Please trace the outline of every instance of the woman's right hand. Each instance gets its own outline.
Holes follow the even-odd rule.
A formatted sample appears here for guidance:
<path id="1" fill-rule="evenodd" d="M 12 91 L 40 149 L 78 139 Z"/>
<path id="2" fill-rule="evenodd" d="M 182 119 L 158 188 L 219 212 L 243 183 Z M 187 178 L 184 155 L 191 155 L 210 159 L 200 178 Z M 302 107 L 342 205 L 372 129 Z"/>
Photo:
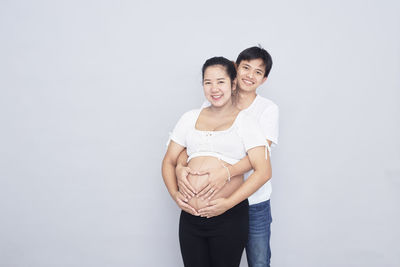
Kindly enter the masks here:
<path id="1" fill-rule="evenodd" d="M 174 195 L 174 199 L 177 204 L 180 208 L 186 212 L 195 216 L 199 216 L 199 213 L 192 207 L 188 204 L 187 203 L 188 200 L 185 197 L 180 191 L 176 191 L 176 192 Z"/>
<path id="2" fill-rule="evenodd" d="M 185 166 L 180 165 L 178 164 L 175 170 L 176 174 L 178 187 L 180 192 L 188 199 L 190 199 L 196 195 L 196 192 L 189 182 L 187 178 L 188 175 L 192 173 L 193 174 L 190 168 Z"/>

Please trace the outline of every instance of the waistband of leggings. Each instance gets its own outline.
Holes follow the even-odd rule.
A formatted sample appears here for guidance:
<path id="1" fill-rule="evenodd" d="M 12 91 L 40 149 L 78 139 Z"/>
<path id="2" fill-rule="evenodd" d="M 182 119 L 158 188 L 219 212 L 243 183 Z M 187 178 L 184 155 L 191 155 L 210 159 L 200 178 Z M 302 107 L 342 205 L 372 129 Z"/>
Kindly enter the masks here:
<path id="1" fill-rule="evenodd" d="M 248 215 L 248 210 L 249 204 L 247 199 L 245 199 L 245 200 L 239 203 L 224 213 L 220 215 L 214 217 L 208 218 L 201 217 L 199 216 L 195 216 L 186 212 L 182 210 L 181 215 L 190 220 L 203 221 L 216 221 L 227 218 L 228 217 L 234 216 L 239 213 L 239 214 L 244 212 Z"/>

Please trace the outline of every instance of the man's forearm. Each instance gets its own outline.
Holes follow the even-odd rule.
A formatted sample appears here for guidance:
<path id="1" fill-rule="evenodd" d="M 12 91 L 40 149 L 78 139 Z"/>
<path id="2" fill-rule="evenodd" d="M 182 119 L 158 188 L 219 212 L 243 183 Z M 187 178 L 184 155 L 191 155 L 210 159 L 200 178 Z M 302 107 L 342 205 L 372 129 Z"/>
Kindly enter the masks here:
<path id="1" fill-rule="evenodd" d="M 174 199 L 174 195 L 178 190 L 175 173 L 175 167 L 172 163 L 165 159 L 164 158 L 162 165 L 162 173 L 163 179 L 168 191 L 173 199 Z"/>
<path id="2" fill-rule="evenodd" d="M 229 208 L 233 207 L 250 196 L 269 180 L 271 176 L 271 174 L 267 172 L 260 172 L 262 173 L 253 172 L 251 176 L 242 184 L 240 188 L 235 191 L 232 195 L 227 198 L 229 204 Z"/>
<path id="3" fill-rule="evenodd" d="M 252 167 L 248 154 L 247 156 L 241 159 L 240 161 L 233 165 L 228 167 L 230 174 L 231 177 L 241 175 L 251 170 L 252 168 Z M 270 147 L 272 143 L 271 141 L 267 139 L 268 144 Z"/>
<path id="4" fill-rule="evenodd" d="M 245 157 L 235 164 L 228 167 L 230 175 L 230 177 L 241 175 L 251 170 L 252 168 L 252 166 L 248 156 Z"/>

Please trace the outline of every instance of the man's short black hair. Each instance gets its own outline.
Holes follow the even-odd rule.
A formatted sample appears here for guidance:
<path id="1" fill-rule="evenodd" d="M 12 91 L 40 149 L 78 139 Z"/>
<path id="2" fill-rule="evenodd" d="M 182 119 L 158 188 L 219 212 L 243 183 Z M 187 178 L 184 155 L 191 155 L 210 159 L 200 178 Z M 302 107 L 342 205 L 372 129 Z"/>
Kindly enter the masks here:
<path id="1" fill-rule="evenodd" d="M 241 52 L 238 57 L 236 61 L 237 66 L 239 66 L 240 62 L 243 60 L 247 60 L 247 61 L 255 59 L 260 59 L 264 62 L 265 68 L 265 70 L 264 77 L 268 77 L 269 74 L 272 66 L 272 59 L 270 55 L 265 49 L 260 46 L 255 46 L 246 49 Z"/>

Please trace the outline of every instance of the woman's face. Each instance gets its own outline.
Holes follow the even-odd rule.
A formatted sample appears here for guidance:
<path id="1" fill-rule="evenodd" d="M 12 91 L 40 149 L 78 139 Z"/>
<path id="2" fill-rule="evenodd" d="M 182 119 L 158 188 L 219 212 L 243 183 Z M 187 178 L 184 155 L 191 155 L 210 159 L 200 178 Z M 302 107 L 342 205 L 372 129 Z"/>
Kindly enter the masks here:
<path id="1" fill-rule="evenodd" d="M 204 73 L 203 86 L 206 99 L 210 102 L 212 106 L 221 107 L 225 105 L 231 101 L 231 96 L 233 88 L 230 78 L 227 73 L 225 68 L 221 65 L 215 65 L 213 66 L 207 67 Z"/>

